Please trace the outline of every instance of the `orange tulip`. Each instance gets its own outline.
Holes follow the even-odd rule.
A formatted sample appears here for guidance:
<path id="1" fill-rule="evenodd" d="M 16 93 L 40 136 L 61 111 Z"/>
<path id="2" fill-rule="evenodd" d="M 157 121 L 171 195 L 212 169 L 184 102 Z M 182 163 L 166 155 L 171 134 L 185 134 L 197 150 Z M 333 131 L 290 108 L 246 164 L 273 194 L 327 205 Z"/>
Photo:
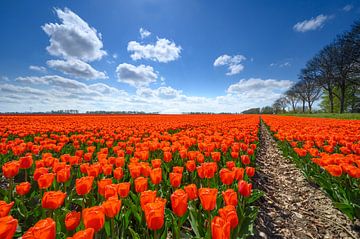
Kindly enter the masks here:
<path id="1" fill-rule="evenodd" d="M 141 166 L 137 164 L 132 163 L 131 162 L 128 166 L 129 171 L 132 178 L 134 179 L 138 178 L 141 174 Z"/>
<path id="2" fill-rule="evenodd" d="M 105 216 L 103 207 L 99 206 L 94 206 L 92 207 L 83 209 L 82 215 L 83 221 L 85 228 L 93 228 L 95 231 L 96 232 L 102 229 L 104 225 L 105 221 Z"/>
<path id="3" fill-rule="evenodd" d="M 162 169 L 160 168 L 155 168 L 151 170 L 150 175 L 151 182 L 156 185 L 157 185 L 158 183 L 159 185 L 162 180 Z"/>
<path id="4" fill-rule="evenodd" d="M 32 156 L 27 156 L 23 157 L 20 157 L 19 162 L 19 167 L 22 169 L 27 169 L 31 167 L 33 163 L 33 161 Z"/>
<path id="5" fill-rule="evenodd" d="M 225 221 L 224 219 L 218 216 L 215 216 L 212 221 L 211 224 L 211 234 L 213 239 L 229 239 L 230 237 L 230 223 Z"/>
<path id="6" fill-rule="evenodd" d="M 255 168 L 251 167 L 246 167 L 245 169 L 246 173 L 249 177 L 253 177 L 255 174 Z"/>
<path id="7" fill-rule="evenodd" d="M 94 177 L 92 176 L 85 176 L 87 177 L 83 177 L 76 179 L 76 191 L 78 195 L 85 195 L 89 193 L 91 191 L 94 179 Z"/>
<path id="8" fill-rule="evenodd" d="M 71 231 L 75 230 L 78 226 L 80 223 L 81 217 L 81 213 L 79 212 L 74 211 L 67 213 L 65 217 L 65 224 L 66 230 Z"/>
<path id="9" fill-rule="evenodd" d="M 226 191 L 222 192 L 223 198 L 226 206 L 227 205 L 232 205 L 237 206 L 238 202 L 238 200 L 237 193 L 232 189 L 227 189 Z"/>
<path id="10" fill-rule="evenodd" d="M 18 195 L 25 195 L 29 192 L 31 188 L 31 184 L 28 182 L 23 182 L 17 185 L 16 186 L 16 191 Z"/>
<path id="11" fill-rule="evenodd" d="M 5 217 L 0 217 L 0 238 L 5 239 L 12 239 L 16 231 L 17 225 L 18 225 L 18 221 L 11 216 L 3 216 Z"/>
<path id="12" fill-rule="evenodd" d="M 327 165 L 329 166 L 324 166 L 324 169 L 330 174 L 335 177 L 340 177 L 342 174 L 342 170 L 341 166 L 335 165 Z"/>
<path id="13" fill-rule="evenodd" d="M 50 218 L 46 218 L 37 222 L 37 223 L 26 232 L 25 233 L 22 237 L 22 239 L 55 239 L 56 237 L 56 224 L 54 220 Z"/>
<path id="14" fill-rule="evenodd" d="M 217 163 L 215 162 L 204 162 L 206 163 L 202 163 L 197 169 L 198 169 L 198 173 L 201 178 L 206 178 L 208 179 L 213 178 L 217 170 Z"/>
<path id="15" fill-rule="evenodd" d="M 247 197 L 251 195 L 252 185 L 252 184 L 245 182 L 247 181 L 241 180 L 238 183 L 238 188 L 239 192 L 242 196 Z"/>
<path id="16" fill-rule="evenodd" d="M 222 168 L 224 169 L 221 169 L 219 173 L 220 177 L 221 180 L 223 184 L 227 185 L 231 185 L 233 183 L 235 175 L 234 171 L 230 171 L 230 170 L 226 168 Z"/>
<path id="17" fill-rule="evenodd" d="M 160 168 L 162 163 L 161 159 L 154 159 L 152 160 L 151 161 L 152 167 L 155 168 Z"/>
<path id="18" fill-rule="evenodd" d="M 216 207 L 216 203 L 217 195 L 218 190 L 214 188 L 200 188 L 198 191 L 199 196 L 201 203 L 202 206 L 204 210 L 208 211 L 212 210 Z"/>
<path id="19" fill-rule="evenodd" d="M 119 180 L 123 178 L 124 172 L 123 174 L 123 169 L 120 167 L 116 167 L 118 168 L 115 168 L 113 172 L 114 176 L 115 179 Z"/>
<path id="20" fill-rule="evenodd" d="M 226 167 L 231 170 L 236 166 L 234 161 L 230 161 L 226 162 Z"/>
<path id="21" fill-rule="evenodd" d="M 57 182 L 62 183 L 63 183 L 67 182 L 70 178 L 70 167 L 69 165 L 65 165 L 67 166 L 63 169 L 59 170 L 56 174 L 57 178 Z"/>
<path id="22" fill-rule="evenodd" d="M 60 191 L 47 191 L 49 192 L 45 192 L 42 199 L 42 207 L 48 209 L 54 210 L 58 208 L 64 203 L 64 199 L 66 198 L 66 193 L 64 193 Z"/>
<path id="23" fill-rule="evenodd" d="M 196 167 L 196 162 L 193 160 L 188 160 L 186 163 L 186 167 L 187 171 L 191 172 L 195 171 Z"/>
<path id="24" fill-rule="evenodd" d="M 3 164 L 2 168 L 3 176 L 7 178 L 12 178 L 16 176 L 18 174 L 19 170 L 19 161 L 11 161 Z"/>
<path id="25" fill-rule="evenodd" d="M 219 152 L 211 152 L 211 157 L 213 161 L 218 162 L 220 161 L 221 157 L 221 153 Z"/>
<path id="26" fill-rule="evenodd" d="M 38 168 L 36 168 L 34 172 L 33 177 L 35 181 L 39 181 L 37 180 L 39 179 L 41 175 L 48 173 L 48 168 L 42 167 Z"/>
<path id="27" fill-rule="evenodd" d="M 116 184 L 109 184 L 111 185 L 106 185 L 105 188 L 105 199 L 107 199 L 111 197 L 116 196 L 117 198 L 118 185 Z"/>
<path id="28" fill-rule="evenodd" d="M 232 229 L 234 229 L 238 224 L 238 216 L 236 211 L 235 206 L 231 205 L 228 205 L 224 207 L 220 209 L 219 208 L 219 213 L 220 217 L 224 219 L 226 221 L 230 223 L 231 230 Z"/>
<path id="29" fill-rule="evenodd" d="M 246 165 L 250 164 L 250 159 L 248 155 L 241 155 L 241 159 L 242 163 Z"/>
<path id="30" fill-rule="evenodd" d="M 170 200 L 171 198 L 171 203 L 172 209 L 175 215 L 176 215 L 179 217 L 181 217 L 186 213 L 188 204 L 188 197 L 187 193 L 183 190 L 182 189 L 178 189 L 172 194 L 171 195 Z"/>
<path id="31" fill-rule="evenodd" d="M 172 160 L 172 156 L 171 152 L 164 152 L 164 161 L 168 163 L 169 162 Z"/>
<path id="32" fill-rule="evenodd" d="M 173 169 L 174 174 L 175 173 L 179 173 L 182 174 L 184 169 L 184 167 L 174 166 Z"/>
<path id="33" fill-rule="evenodd" d="M 162 202 L 155 202 L 151 203 L 147 203 L 144 208 L 145 217 L 147 225 L 147 227 L 151 230 L 157 230 L 161 228 L 163 226 L 164 222 L 164 216 L 165 204 Z"/>
<path id="34" fill-rule="evenodd" d="M 67 239 L 93 239 L 94 235 L 94 229 L 92 228 L 87 228 L 87 229 L 80 231 L 76 232 L 72 237 L 67 237 Z"/>
<path id="35" fill-rule="evenodd" d="M 176 188 L 180 186 L 182 178 L 182 174 L 178 173 L 170 173 L 169 175 L 170 183 L 172 186 L 172 187 Z"/>
<path id="36" fill-rule="evenodd" d="M 8 215 L 10 211 L 14 204 L 14 202 L 7 203 L 4 201 L 0 201 L 0 217 L 4 217 Z"/>
<path id="37" fill-rule="evenodd" d="M 234 171 L 235 174 L 234 177 L 236 180 L 242 180 L 244 176 L 244 168 L 234 167 L 233 166 L 232 171 Z"/>
<path id="38" fill-rule="evenodd" d="M 146 191 L 141 192 L 140 199 L 140 204 L 142 209 L 144 210 L 145 205 L 148 203 L 153 202 L 155 201 L 157 192 L 155 191 L 148 190 Z"/>
<path id="39" fill-rule="evenodd" d="M 121 198 L 124 198 L 128 196 L 130 189 L 131 184 L 128 182 L 122 182 L 124 183 L 119 183 L 118 186 L 118 193 Z"/>
<path id="40" fill-rule="evenodd" d="M 102 179 L 98 181 L 98 193 L 101 195 L 105 197 L 105 187 L 108 185 L 112 184 L 112 179 L 108 178 L 106 179 Z"/>
<path id="41" fill-rule="evenodd" d="M 55 176 L 55 174 L 51 173 L 46 173 L 42 175 L 38 178 L 37 184 L 38 182 L 39 189 L 45 189 L 49 188 L 52 184 Z"/>
<path id="42" fill-rule="evenodd" d="M 198 196 L 196 184 L 190 184 L 186 186 L 185 185 L 184 189 L 188 195 L 188 196 L 190 200 L 194 200 L 197 199 Z"/>
<path id="43" fill-rule="evenodd" d="M 122 203 L 121 200 L 117 199 L 117 197 L 112 197 L 108 199 L 102 204 L 103 209 L 104 207 L 105 215 L 109 218 L 113 218 L 120 212 L 121 204 Z"/>
<path id="44" fill-rule="evenodd" d="M 134 180 L 135 187 L 135 191 L 138 193 L 142 192 L 147 190 L 148 186 L 148 179 L 143 177 L 139 177 Z"/>

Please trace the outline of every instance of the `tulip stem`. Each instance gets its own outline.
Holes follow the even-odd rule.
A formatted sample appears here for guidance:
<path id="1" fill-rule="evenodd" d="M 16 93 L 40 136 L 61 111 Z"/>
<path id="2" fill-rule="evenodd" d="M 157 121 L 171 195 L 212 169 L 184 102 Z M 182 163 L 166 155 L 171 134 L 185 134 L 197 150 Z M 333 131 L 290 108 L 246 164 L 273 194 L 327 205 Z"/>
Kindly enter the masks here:
<path id="1" fill-rule="evenodd" d="M 154 230 L 154 239 L 158 239 L 158 235 L 157 230 Z"/>
<path id="2" fill-rule="evenodd" d="M 9 202 L 13 201 L 12 200 L 12 198 L 14 183 L 14 178 L 10 178 L 9 185 Z"/>
<path id="3" fill-rule="evenodd" d="M 114 218 L 111 218 L 110 222 L 111 230 L 111 238 L 114 239 L 115 239 L 115 235 L 114 224 Z"/>
<path id="4" fill-rule="evenodd" d="M 25 183 L 27 180 L 28 174 L 27 173 L 27 169 L 25 169 Z"/>
<path id="5" fill-rule="evenodd" d="M 209 209 L 208 214 L 208 230 L 210 237 L 208 238 L 211 238 L 211 212 Z"/>

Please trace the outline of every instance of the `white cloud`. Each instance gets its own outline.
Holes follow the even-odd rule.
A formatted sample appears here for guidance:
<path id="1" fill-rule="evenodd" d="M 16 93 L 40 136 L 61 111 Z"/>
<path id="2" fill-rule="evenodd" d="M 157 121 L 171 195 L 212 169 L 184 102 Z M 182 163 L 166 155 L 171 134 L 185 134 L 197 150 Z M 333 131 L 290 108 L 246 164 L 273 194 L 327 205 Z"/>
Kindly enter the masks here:
<path id="1" fill-rule="evenodd" d="M 271 62 L 270 67 L 280 67 L 278 68 L 290 67 L 291 65 L 291 63 L 287 61 L 286 61 L 282 63 L 272 63 Z"/>
<path id="2" fill-rule="evenodd" d="M 179 90 L 173 88 L 169 86 L 161 86 L 161 87 L 154 89 L 152 89 L 144 87 L 139 88 L 136 90 L 136 94 L 145 98 L 156 97 L 160 98 L 161 99 L 173 99 L 181 96 L 182 92 L 183 91 Z"/>
<path id="3" fill-rule="evenodd" d="M 78 78 L 89 79 L 106 79 L 108 78 L 106 74 L 106 73 L 95 70 L 92 66 L 85 62 L 77 59 L 70 59 L 66 60 L 51 60 L 47 61 L 47 65 L 50 67 L 60 71 L 67 75 L 73 76 Z"/>
<path id="4" fill-rule="evenodd" d="M 29 69 L 35 71 L 42 73 L 46 73 L 47 71 L 47 69 L 46 68 L 42 66 L 37 66 L 31 65 L 30 64 Z"/>
<path id="5" fill-rule="evenodd" d="M 116 71 L 118 77 L 118 81 L 121 82 L 126 83 L 132 86 L 137 87 L 142 87 L 147 86 L 151 83 L 156 82 L 156 81 L 158 77 L 158 73 L 154 71 L 153 67 L 149 66 L 142 65 L 136 66 L 126 63 L 122 63 L 117 66 Z"/>
<path id="6" fill-rule="evenodd" d="M 296 23 L 293 27 L 294 30 L 298 32 L 306 32 L 311 30 L 315 30 L 321 28 L 322 28 L 325 23 L 330 17 L 322 14 L 321 14 L 316 17 L 317 18 L 312 18 L 309 20 L 305 20 L 301 22 Z"/>
<path id="7" fill-rule="evenodd" d="M 230 55 L 225 54 L 221 56 L 220 56 L 215 60 L 213 64 L 215 67 L 220 66 L 228 66 L 228 73 L 227 71 L 226 75 L 234 75 L 239 73 L 244 69 L 244 65 L 240 63 L 245 60 L 246 60 L 246 57 L 242 55 L 228 56 Z"/>
<path id="8" fill-rule="evenodd" d="M 111 56 L 115 59 L 119 58 L 117 57 L 119 56 L 115 53 Z"/>
<path id="9" fill-rule="evenodd" d="M 48 23 L 41 27 L 50 38 L 50 45 L 46 49 L 51 55 L 58 56 L 68 59 L 73 58 L 80 59 L 84 61 L 91 61 L 100 59 L 107 54 L 103 49 L 103 44 L 101 38 L 101 34 L 94 28 L 89 26 L 87 22 L 86 22 L 69 9 L 65 8 L 64 10 L 58 9 L 54 9 L 62 24 L 54 23 Z"/>
<path id="10" fill-rule="evenodd" d="M 347 6 L 346 4 L 343 8 L 343 11 L 348 12 L 352 10 L 353 9 L 353 5 L 349 4 Z"/>
<path id="11" fill-rule="evenodd" d="M 1 75 L 0 80 L 5 81 L 9 81 L 9 78 L 6 76 L 2 76 Z"/>
<path id="12" fill-rule="evenodd" d="M 261 98 L 266 98 L 274 94 L 278 95 L 278 94 L 283 92 L 293 85 L 293 82 L 289 80 L 282 80 L 268 79 L 264 80 L 259 78 L 252 78 L 248 79 L 242 79 L 238 82 L 229 86 L 227 90 L 227 94 L 246 95 L 252 98 L 260 97 Z"/>
<path id="13" fill-rule="evenodd" d="M 143 39 L 150 36 L 151 34 L 151 32 L 145 29 L 141 28 L 140 27 L 139 31 L 141 38 L 142 39 Z"/>
<path id="14" fill-rule="evenodd" d="M 156 45 L 150 44 L 143 45 L 135 41 L 129 41 L 127 49 L 130 52 L 134 52 L 130 55 L 133 60 L 145 59 L 149 60 L 165 63 L 179 59 L 182 48 L 169 40 L 164 38 L 160 39 L 159 38 L 155 44 Z"/>

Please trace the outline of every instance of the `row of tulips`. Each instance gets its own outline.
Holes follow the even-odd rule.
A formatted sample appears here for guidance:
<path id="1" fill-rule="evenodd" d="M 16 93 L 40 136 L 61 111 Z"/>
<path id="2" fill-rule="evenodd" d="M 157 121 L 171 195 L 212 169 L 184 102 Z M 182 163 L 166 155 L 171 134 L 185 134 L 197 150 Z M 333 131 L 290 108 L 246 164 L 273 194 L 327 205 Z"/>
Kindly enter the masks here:
<path id="1" fill-rule="evenodd" d="M 259 116 L 201 116 L 130 116 L 124 117 L 80 116 L 66 117 L 66 122 L 62 117 L 54 116 L 29 117 L 37 128 L 29 127 L 24 129 L 20 124 L 24 119 L 20 117 L 15 117 L 18 121 L 5 126 L 10 117 L 13 121 L 15 116 L 0 117 L 0 125 L 4 124 L 4 131 L 1 133 L 0 156 L 3 180 L 2 185 L 6 189 L 0 189 L 3 200 L 0 204 L 0 238 L 83 238 L 166 238 L 170 236 L 174 238 L 245 238 L 253 233 L 253 223 L 257 214 L 257 208 L 252 205 L 263 193 L 252 188 L 252 178 L 255 173 L 254 163 L 258 136 Z M 91 119 L 92 126 L 86 122 Z M 49 125 L 54 127 L 51 131 Z"/>
<path id="2" fill-rule="evenodd" d="M 328 194 L 333 200 L 336 207 L 347 215 L 351 219 L 360 218 L 360 121 L 354 120 L 321 119 L 315 118 L 304 118 L 277 116 L 262 116 L 263 120 L 269 127 L 278 141 L 285 154 L 293 159 L 296 164 L 302 169 L 308 179 L 320 185 Z"/>

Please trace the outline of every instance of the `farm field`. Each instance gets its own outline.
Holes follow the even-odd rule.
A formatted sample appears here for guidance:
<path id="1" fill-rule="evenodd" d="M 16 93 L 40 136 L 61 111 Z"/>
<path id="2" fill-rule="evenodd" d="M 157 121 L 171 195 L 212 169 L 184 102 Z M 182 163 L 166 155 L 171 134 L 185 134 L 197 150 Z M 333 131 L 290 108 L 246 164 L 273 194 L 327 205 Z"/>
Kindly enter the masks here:
<path id="1" fill-rule="evenodd" d="M 82 116 L 0 116 L 0 161 L 2 169 L 1 192 L 1 202 L 0 238 L 94 238 L 187 238 L 244 238 L 253 233 L 253 227 L 258 208 L 252 205 L 263 194 L 258 190 L 252 188 L 258 140 L 259 116 L 253 115 L 183 116 L 179 115 L 161 116 Z"/>
<path id="2" fill-rule="evenodd" d="M 124 115 L 12 116 L 0 116 L 1 203 L 0 238 L 107 238 L 242 238 L 268 236 L 286 238 L 296 237 L 307 238 L 309 234 L 320 239 L 324 234 L 343 238 L 355 238 L 358 233 L 359 206 L 360 150 L 359 139 L 360 121 L 352 120 L 323 119 L 286 116 L 263 116 L 253 115 Z M 320 223 L 315 231 L 309 230 L 304 222 L 314 220 L 322 221 L 330 211 L 339 228 L 328 221 Z M 284 218 L 280 223 L 272 215 L 283 217 L 285 213 L 305 216 L 300 220 Z M 310 182 L 320 185 L 321 190 L 311 187 Z M 296 198 L 299 208 L 295 207 L 292 198 Z M 317 201 L 309 200 L 316 195 Z M 277 149 L 275 138 L 281 151 Z M 309 202 L 317 207 L 309 206 Z"/>

